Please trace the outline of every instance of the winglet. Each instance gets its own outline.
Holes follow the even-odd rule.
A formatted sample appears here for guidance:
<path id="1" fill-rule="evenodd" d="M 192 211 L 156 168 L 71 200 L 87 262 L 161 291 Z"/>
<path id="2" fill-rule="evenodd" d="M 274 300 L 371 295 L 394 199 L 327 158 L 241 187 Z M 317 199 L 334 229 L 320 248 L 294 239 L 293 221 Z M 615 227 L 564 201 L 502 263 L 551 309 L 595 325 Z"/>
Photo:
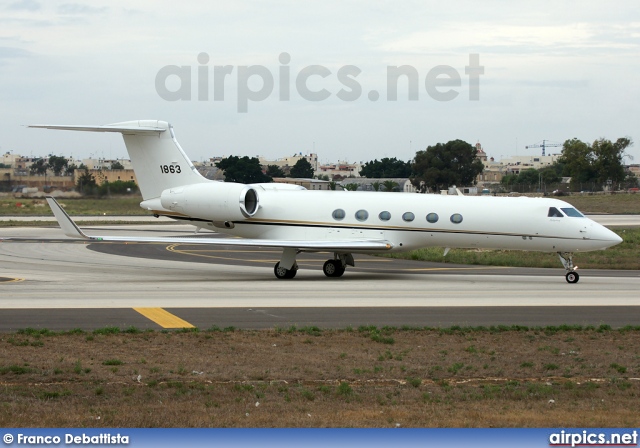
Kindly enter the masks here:
<path id="1" fill-rule="evenodd" d="M 87 235 L 82 232 L 60 205 L 53 197 L 47 196 L 46 199 L 54 215 L 65 235 L 72 238 L 76 238 L 89 239 Z"/>

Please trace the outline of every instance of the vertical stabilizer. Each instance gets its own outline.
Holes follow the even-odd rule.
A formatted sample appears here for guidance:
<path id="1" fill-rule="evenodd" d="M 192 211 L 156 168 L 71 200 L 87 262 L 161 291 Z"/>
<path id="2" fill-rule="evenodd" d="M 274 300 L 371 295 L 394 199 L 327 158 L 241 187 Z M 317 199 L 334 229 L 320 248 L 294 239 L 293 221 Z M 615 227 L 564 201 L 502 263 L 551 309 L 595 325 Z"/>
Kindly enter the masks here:
<path id="1" fill-rule="evenodd" d="M 160 121 L 152 121 L 166 131 L 152 134 L 132 132 L 134 133 L 123 132 L 123 137 L 139 183 L 144 200 L 160 197 L 163 190 L 179 186 L 206 182 L 210 182 L 200 175 L 177 141 L 172 126 L 168 123 Z M 141 124 L 148 123 L 141 120 Z"/>

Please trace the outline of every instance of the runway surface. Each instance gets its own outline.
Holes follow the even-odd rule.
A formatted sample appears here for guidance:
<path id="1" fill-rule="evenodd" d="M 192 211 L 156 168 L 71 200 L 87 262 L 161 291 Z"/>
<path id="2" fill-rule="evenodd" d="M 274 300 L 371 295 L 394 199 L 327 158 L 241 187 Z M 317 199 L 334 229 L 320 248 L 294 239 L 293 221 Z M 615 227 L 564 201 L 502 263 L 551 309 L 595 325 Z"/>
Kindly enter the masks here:
<path id="1" fill-rule="evenodd" d="M 273 267 L 279 256 L 279 251 L 185 245 L 81 243 L 69 241 L 57 228 L 2 228 L 0 235 L 23 238 L 0 243 L 0 332 L 29 327 L 67 330 L 75 328 L 92 329 L 110 326 L 160 329 L 194 326 L 204 329 L 211 327 L 265 328 L 315 325 L 326 328 L 356 327 L 360 325 L 421 326 L 465 326 L 514 325 L 539 326 L 569 324 L 591 325 L 608 324 L 615 327 L 640 324 L 640 273 L 636 271 L 581 271 L 580 283 L 571 285 L 565 282 L 560 262 L 557 269 L 494 268 L 414 262 L 356 255 L 356 266 L 339 279 L 327 279 L 320 269 L 328 254 L 301 254 L 298 259 L 301 269 L 294 280 L 277 280 L 273 274 Z M 138 226 L 87 228 L 89 234 L 140 234 L 193 236 L 192 228 L 184 226 Z"/>

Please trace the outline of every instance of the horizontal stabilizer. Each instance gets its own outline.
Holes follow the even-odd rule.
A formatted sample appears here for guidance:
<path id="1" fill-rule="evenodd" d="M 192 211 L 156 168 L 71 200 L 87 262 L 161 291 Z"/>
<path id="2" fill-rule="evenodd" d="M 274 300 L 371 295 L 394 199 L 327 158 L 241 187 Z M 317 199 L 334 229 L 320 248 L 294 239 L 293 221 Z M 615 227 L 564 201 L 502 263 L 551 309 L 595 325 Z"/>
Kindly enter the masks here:
<path id="1" fill-rule="evenodd" d="M 117 133 L 121 134 L 135 172 L 136 180 L 144 200 L 158 199 L 164 190 L 181 186 L 211 182 L 199 173 L 177 142 L 172 126 L 167 121 L 153 120 L 135 120 L 104 125 L 56 125 L 46 124 L 32 125 L 28 127 L 59 130 Z"/>
<path id="2" fill-rule="evenodd" d="M 118 123 L 109 125 L 95 126 L 69 125 L 29 125 L 28 128 L 39 128 L 59 130 L 79 131 L 98 132 L 113 132 L 125 134 L 147 134 L 167 131 L 167 126 L 163 126 L 163 122 L 159 122 L 155 120 L 146 120 L 144 121 Z"/>

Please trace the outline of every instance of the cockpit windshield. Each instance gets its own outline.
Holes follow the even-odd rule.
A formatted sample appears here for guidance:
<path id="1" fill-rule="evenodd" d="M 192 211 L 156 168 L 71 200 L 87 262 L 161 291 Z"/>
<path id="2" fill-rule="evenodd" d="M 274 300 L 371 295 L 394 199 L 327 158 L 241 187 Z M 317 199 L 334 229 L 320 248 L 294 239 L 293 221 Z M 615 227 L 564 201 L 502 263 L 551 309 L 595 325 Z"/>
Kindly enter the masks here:
<path id="1" fill-rule="evenodd" d="M 554 217 L 561 218 L 565 216 L 572 217 L 585 217 L 577 209 L 570 207 L 563 208 L 559 209 L 555 207 L 550 207 L 548 213 L 548 217 Z"/>
<path id="2" fill-rule="evenodd" d="M 557 217 L 561 218 L 565 216 L 555 207 L 551 207 L 549 208 L 548 217 Z"/>
<path id="3" fill-rule="evenodd" d="M 562 208 L 561 210 L 569 217 L 585 217 L 579 211 L 574 208 Z"/>

